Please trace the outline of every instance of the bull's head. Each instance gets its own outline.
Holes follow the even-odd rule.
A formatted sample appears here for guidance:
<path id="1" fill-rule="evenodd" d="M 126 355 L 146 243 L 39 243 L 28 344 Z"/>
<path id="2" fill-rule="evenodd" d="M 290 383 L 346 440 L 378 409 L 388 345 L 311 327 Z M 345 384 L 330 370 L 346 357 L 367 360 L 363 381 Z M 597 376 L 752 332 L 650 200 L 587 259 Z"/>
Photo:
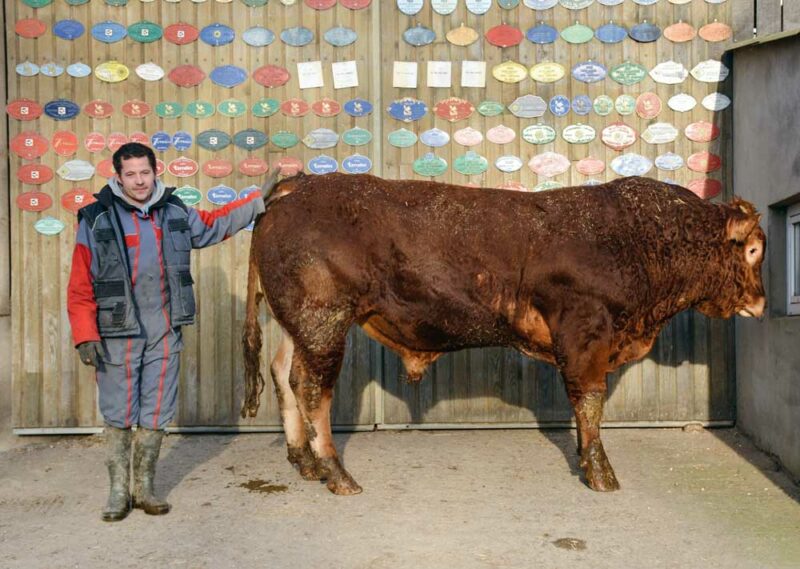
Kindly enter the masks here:
<path id="1" fill-rule="evenodd" d="M 726 211 L 727 220 L 724 229 L 723 260 L 725 275 L 722 288 L 714 297 L 699 305 L 698 309 L 706 315 L 725 318 L 738 314 L 742 316 L 761 318 L 767 305 L 761 270 L 766 248 L 766 235 L 759 225 L 761 217 L 752 204 L 739 198 L 734 198 L 731 204 L 722 206 Z"/>

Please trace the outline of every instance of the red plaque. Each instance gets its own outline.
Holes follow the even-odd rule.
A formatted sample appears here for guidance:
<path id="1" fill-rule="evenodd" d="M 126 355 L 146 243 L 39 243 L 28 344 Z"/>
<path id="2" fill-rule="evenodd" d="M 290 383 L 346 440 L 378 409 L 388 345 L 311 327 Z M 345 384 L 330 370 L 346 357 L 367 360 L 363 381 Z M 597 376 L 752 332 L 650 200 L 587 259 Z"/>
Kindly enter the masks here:
<path id="1" fill-rule="evenodd" d="M 106 178 L 110 178 L 116 175 L 113 165 L 112 159 L 108 158 L 103 160 L 96 165 L 96 174 L 101 177 Z"/>
<path id="2" fill-rule="evenodd" d="M 253 79 L 258 83 L 266 87 L 277 87 L 285 84 L 289 79 L 290 75 L 287 69 L 279 66 L 271 65 L 265 65 L 255 70 L 252 75 Z"/>
<path id="3" fill-rule="evenodd" d="M 223 159 L 213 159 L 204 163 L 202 169 L 203 173 L 208 176 L 214 178 L 222 178 L 231 174 L 233 170 L 233 166 L 230 161 Z"/>
<path id="4" fill-rule="evenodd" d="M 707 121 L 700 121 L 687 125 L 685 132 L 686 137 L 691 140 L 697 142 L 709 142 L 717 138 L 720 133 L 719 127 Z"/>
<path id="5" fill-rule="evenodd" d="M 18 99 L 10 102 L 7 106 L 7 112 L 12 118 L 23 121 L 27 121 L 34 120 L 42 115 L 43 109 L 41 105 L 35 101 L 28 99 Z"/>
<path id="6" fill-rule="evenodd" d="M 673 24 L 664 29 L 663 34 L 669 40 L 677 43 L 689 41 L 695 37 L 697 33 L 694 27 L 687 23 L 683 22 L 678 22 L 680 23 Z"/>
<path id="7" fill-rule="evenodd" d="M 576 170 L 581 174 L 588 176 L 593 176 L 602 173 L 605 169 L 605 162 L 592 156 L 589 156 L 578 161 L 575 165 Z"/>
<path id="8" fill-rule="evenodd" d="M 130 134 L 129 139 L 130 142 L 134 142 L 142 144 L 150 147 L 150 138 L 145 133 L 141 132 L 135 132 Z"/>
<path id="9" fill-rule="evenodd" d="M 46 24 L 42 21 L 37 19 L 23 19 L 17 21 L 15 25 L 15 32 L 20 36 L 26 38 L 36 38 L 43 35 L 47 28 Z"/>
<path id="10" fill-rule="evenodd" d="M 339 0 L 339 4 L 349 9 L 353 10 L 357 10 L 365 8 L 369 6 L 372 0 Z"/>
<path id="11" fill-rule="evenodd" d="M 123 133 L 115 132 L 109 134 L 107 138 L 106 142 L 108 149 L 114 152 L 129 141 L 128 137 Z"/>
<path id="12" fill-rule="evenodd" d="M 515 191 L 526 192 L 531 191 L 527 187 L 520 182 L 511 180 L 505 182 L 501 185 L 496 188 L 499 189 L 510 190 Z"/>
<path id="13" fill-rule="evenodd" d="M 205 79 L 206 75 L 203 70 L 196 66 L 187 64 L 176 67 L 169 72 L 168 77 L 175 84 L 182 87 L 193 87 L 198 85 Z"/>
<path id="14" fill-rule="evenodd" d="M 323 10 L 328 9 L 336 5 L 336 0 L 305 0 L 305 4 L 311 8 L 318 10 Z"/>
<path id="15" fill-rule="evenodd" d="M 151 107 L 148 103 L 138 100 L 130 100 L 123 104 L 122 109 L 123 114 L 131 118 L 140 118 L 144 117 L 150 113 Z"/>
<path id="16" fill-rule="evenodd" d="M 303 163 L 299 159 L 292 157 L 284 157 L 275 162 L 274 167 L 280 168 L 280 173 L 285 176 L 294 175 L 303 170 Z"/>
<path id="17" fill-rule="evenodd" d="M 473 114 L 475 107 L 468 101 L 458 98 L 452 97 L 441 101 L 434 106 L 434 113 L 441 118 L 453 122 L 467 118 Z"/>
<path id="18" fill-rule="evenodd" d="M 77 150 L 79 142 L 76 134 L 70 131 L 58 131 L 53 134 L 51 142 L 53 148 L 57 155 L 64 157 L 73 156 Z"/>
<path id="19" fill-rule="evenodd" d="M 238 168 L 239 172 L 247 176 L 259 176 L 265 174 L 269 169 L 268 163 L 263 159 L 256 157 L 251 157 L 243 160 L 239 163 Z"/>
<path id="20" fill-rule="evenodd" d="M 501 47 L 508 47 L 515 46 L 521 43 L 524 37 L 523 31 L 513 26 L 506 24 L 501 24 L 490 29 L 485 33 L 485 37 L 490 44 Z"/>
<path id="21" fill-rule="evenodd" d="M 38 192 L 26 192 L 19 195 L 16 199 L 16 203 L 19 209 L 26 211 L 39 212 L 48 209 L 52 204 L 52 198 L 46 193 L 36 191 Z"/>
<path id="22" fill-rule="evenodd" d="M 83 108 L 85 114 L 93 118 L 102 119 L 110 117 L 113 113 L 113 107 L 110 103 L 100 100 L 93 100 L 86 104 Z"/>
<path id="23" fill-rule="evenodd" d="M 332 117 L 338 115 L 341 111 L 341 106 L 336 100 L 325 97 L 312 104 L 312 110 L 317 116 L 324 117 Z"/>
<path id="24" fill-rule="evenodd" d="M 716 42 L 723 41 L 730 38 L 732 35 L 732 28 L 726 24 L 716 21 L 703 26 L 699 30 L 699 36 L 708 42 Z"/>
<path id="25" fill-rule="evenodd" d="M 706 178 L 704 179 L 697 179 L 690 182 L 687 187 L 691 191 L 703 199 L 710 199 L 720 194 L 722 190 L 722 183 L 718 180 Z"/>
<path id="26" fill-rule="evenodd" d="M 687 160 L 687 164 L 688 168 L 696 172 L 707 173 L 715 171 L 721 168 L 722 162 L 720 156 L 707 151 L 703 151 L 692 154 Z"/>
<path id="27" fill-rule="evenodd" d="M 17 172 L 17 177 L 22 183 L 40 185 L 49 182 L 53 177 L 54 173 L 52 169 L 44 164 L 36 163 L 32 164 L 27 164 L 20 167 Z"/>
<path id="28" fill-rule="evenodd" d="M 88 151 L 92 153 L 96 153 L 101 151 L 105 148 L 106 144 L 105 138 L 103 134 L 99 132 L 91 132 L 85 137 L 84 142 L 84 146 Z"/>
<path id="29" fill-rule="evenodd" d="M 24 159 L 31 160 L 40 157 L 47 151 L 49 144 L 47 140 L 37 132 L 29 131 L 25 131 L 15 136 L 11 141 L 9 146 L 12 152 Z"/>
<path id="30" fill-rule="evenodd" d="M 191 159 L 186 157 L 179 157 L 168 164 L 167 169 L 171 174 L 177 177 L 189 177 L 195 175 L 198 171 L 198 163 Z"/>
<path id="31" fill-rule="evenodd" d="M 184 45 L 195 41 L 199 36 L 199 30 L 190 24 L 184 23 L 177 23 L 166 27 L 164 30 L 164 38 L 171 43 L 178 45 Z"/>
<path id="32" fill-rule="evenodd" d="M 63 208 L 73 213 L 77 213 L 78 210 L 87 205 L 96 201 L 92 194 L 83 188 L 75 188 L 62 195 L 61 200 L 61 204 Z"/>
<path id="33" fill-rule="evenodd" d="M 163 174 L 166 170 L 166 166 L 164 162 L 160 159 L 156 159 L 156 175 L 159 176 L 163 175 Z"/>
<path id="34" fill-rule="evenodd" d="M 652 92 L 644 92 L 636 98 L 636 111 L 639 116 L 644 119 L 653 119 L 662 111 L 662 102 L 658 95 Z"/>
<path id="35" fill-rule="evenodd" d="M 304 116 L 309 112 L 310 108 L 309 104 L 301 99 L 293 98 L 285 101 L 281 104 L 280 108 L 284 115 L 295 117 L 300 117 Z"/>

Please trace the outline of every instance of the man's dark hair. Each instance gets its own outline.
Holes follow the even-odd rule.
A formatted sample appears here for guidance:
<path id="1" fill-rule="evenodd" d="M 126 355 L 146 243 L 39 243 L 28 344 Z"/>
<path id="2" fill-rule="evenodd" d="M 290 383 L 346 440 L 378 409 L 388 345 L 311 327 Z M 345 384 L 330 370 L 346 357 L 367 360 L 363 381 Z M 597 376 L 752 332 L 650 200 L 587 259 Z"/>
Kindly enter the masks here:
<path id="1" fill-rule="evenodd" d="M 117 175 L 121 175 L 122 161 L 132 158 L 147 157 L 153 171 L 157 172 L 157 166 L 155 154 L 151 148 L 141 143 L 131 142 L 123 145 L 113 154 L 112 159 L 114 169 Z"/>

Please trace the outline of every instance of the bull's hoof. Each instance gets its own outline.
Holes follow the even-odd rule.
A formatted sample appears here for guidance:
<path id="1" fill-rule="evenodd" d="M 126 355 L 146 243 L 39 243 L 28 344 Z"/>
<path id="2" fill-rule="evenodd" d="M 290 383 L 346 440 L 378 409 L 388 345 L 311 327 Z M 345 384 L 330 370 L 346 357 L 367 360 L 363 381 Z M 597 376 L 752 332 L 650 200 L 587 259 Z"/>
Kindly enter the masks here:
<path id="1" fill-rule="evenodd" d="M 297 468 L 302 478 L 306 480 L 321 480 L 325 478 L 324 471 L 317 464 L 317 462 L 309 446 L 306 444 L 303 448 L 288 447 L 288 461 Z"/>
<path id="2" fill-rule="evenodd" d="M 353 495 L 361 493 L 362 489 L 342 466 L 337 458 L 326 458 L 319 460 L 318 467 L 326 472 L 322 479 L 327 479 L 327 488 L 333 493 L 337 495 Z"/>
<path id="3" fill-rule="evenodd" d="M 582 453 L 581 466 L 584 470 L 588 486 L 592 489 L 599 492 L 608 492 L 620 489 L 620 485 L 605 453 L 602 444 L 599 440 L 594 440 Z"/>

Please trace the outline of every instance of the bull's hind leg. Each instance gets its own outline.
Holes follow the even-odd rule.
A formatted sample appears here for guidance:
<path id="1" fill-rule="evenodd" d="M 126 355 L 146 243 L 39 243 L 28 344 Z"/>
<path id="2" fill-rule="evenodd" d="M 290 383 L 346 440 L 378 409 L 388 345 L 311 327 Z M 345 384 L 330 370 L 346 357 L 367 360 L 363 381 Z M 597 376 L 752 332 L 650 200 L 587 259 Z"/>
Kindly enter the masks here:
<path id="1" fill-rule="evenodd" d="M 343 467 L 338 457 L 332 435 L 330 417 L 333 395 L 333 387 L 340 371 L 345 349 L 345 330 L 335 342 L 328 339 L 323 346 L 319 343 L 296 344 L 291 366 L 289 381 L 305 423 L 306 433 L 315 461 L 315 468 L 320 478 L 327 480 L 327 487 L 331 492 L 341 495 L 350 495 L 360 493 L 361 488 Z"/>

